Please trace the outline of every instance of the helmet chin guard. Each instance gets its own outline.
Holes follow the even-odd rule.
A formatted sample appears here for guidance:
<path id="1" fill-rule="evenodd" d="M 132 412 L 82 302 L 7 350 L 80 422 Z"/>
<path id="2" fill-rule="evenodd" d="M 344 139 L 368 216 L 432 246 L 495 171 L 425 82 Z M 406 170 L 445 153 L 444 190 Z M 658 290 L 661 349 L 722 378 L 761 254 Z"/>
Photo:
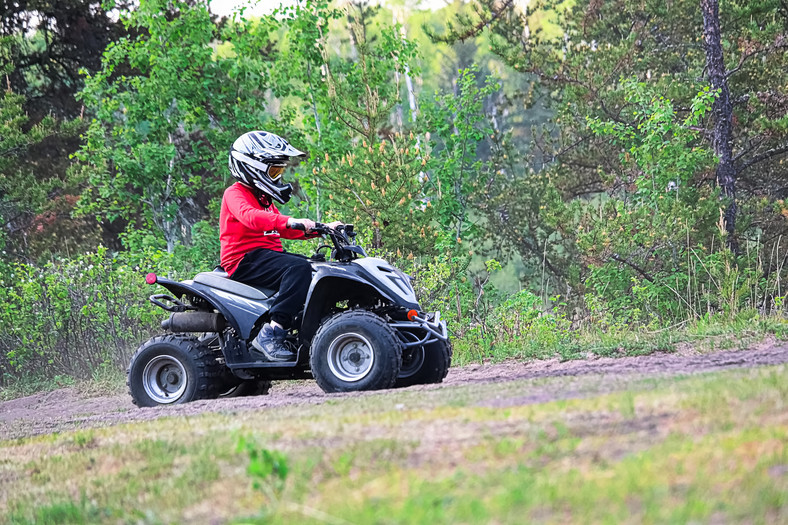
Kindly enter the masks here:
<path id="1" fill-rule="evenodd" d="M 284 139 L 274 134 L 262 131 L 252 131 L 241 136 L 234 142 L 229 155 L 229 169 L 235 178 L 247 185 L 256 188 L 283 204 L 289 200 L 292 192 L 292 186 L 288 184 L 277 184 L 281 177 L 277 174 L 274 179 L 269 174 L 273 165 L 282 169 L 292 157 L 305 157 L 306 153 L 293 147 Z"/>
<path id="2" fill-rule="evenodd" d="M 254 186 L 261 191 L 269 195 L 283 205 L 290 200 L 292 192 L 292 185 L 290 184 L 272 187 L 260 181 L 255 181 Z"/>

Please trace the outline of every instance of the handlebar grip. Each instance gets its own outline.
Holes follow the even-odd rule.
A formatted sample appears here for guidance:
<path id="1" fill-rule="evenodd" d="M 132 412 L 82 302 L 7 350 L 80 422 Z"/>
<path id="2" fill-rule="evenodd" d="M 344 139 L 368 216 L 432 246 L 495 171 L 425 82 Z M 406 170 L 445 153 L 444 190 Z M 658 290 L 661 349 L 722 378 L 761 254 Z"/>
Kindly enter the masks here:
<path id="1" fill-rule="evenodd" d="M 331 230 L 332 229 L 325 224 L 316 221 L 315 226 L 312 230 L 312 232 L 315 232 L 321 234 L 326 234 L 330 233 Z"/>
<path id="2" fill-rule="evenodd" d="M 309 232 L 314 233 L 326 234 L 330 232 L 331 228 L 324 224 L 319 222 L 315 222 L 315 226 Z M 305 226 L 301 223 L 294 222 L 291 226 L 288 226 L 289 229 L 297 230 L 306 232 Z"/>

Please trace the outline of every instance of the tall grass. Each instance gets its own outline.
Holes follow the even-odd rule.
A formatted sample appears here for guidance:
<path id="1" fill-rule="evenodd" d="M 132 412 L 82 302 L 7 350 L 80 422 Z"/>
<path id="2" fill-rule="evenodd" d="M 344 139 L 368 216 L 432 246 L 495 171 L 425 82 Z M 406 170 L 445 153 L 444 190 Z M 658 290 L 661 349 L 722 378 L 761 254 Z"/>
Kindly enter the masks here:
<path id="1" fill-rule="evenodd" d="M 593 355 L 633 355 L 674 348 L 679 344 L 724 334 L 751 343 L 768 334 L 785 335 L 784 288 L 781 278 L 785 257 L 776 247 L 766 254 L 757 242 L 739 257 L 724 249 L 708 254 L 696 247 L 686 246 L 686 272 L 674 272 L 651 283 L 629 278 L 628 286 L 621 287 L 614 272 L 600 272 L 593 278 L 611 280 L 572 298 L 551 296 L 543 278 L 541 290 L 504 293 L 492 284 L 502 265 L 489 260 L 482 270 L 471 271 L 471 255 L 446 251 L 432 258 L 387 257 L 410 274 L 424 310 L 439 311 L 448 322 L 454 348 L 454 365 L 505 359 L 574 358 Z M 157 330 L 163 314 L 146 299 L 153 292 L 142 276 L 151 270 L 177 277 L 190 278 L 195 271 L 208 270 L 207 263 L 188 264 L 188 259 L 154 250 L 141 250 L 137 255 L 111 254 L 103 249 L 71 260 L 54 261 L 42 266 L 18 264 L 4 266 L 0 292 L 0 388 L 25 394 L 36 389 L 72 384 L 75 380 L 118 378 L 134 349 Z"/>

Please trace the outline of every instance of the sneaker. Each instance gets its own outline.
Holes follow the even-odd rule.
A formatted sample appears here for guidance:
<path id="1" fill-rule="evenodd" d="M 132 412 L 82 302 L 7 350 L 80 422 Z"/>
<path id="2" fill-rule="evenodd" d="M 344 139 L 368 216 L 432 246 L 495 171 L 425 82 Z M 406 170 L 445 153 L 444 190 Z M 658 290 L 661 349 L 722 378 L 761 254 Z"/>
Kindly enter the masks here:
<path id="1" fill-rule="evenodd" d="M 294 361 L 298 355 L 285 347 L 284 342 L 286 331 L 278 327 L 273 327 L 267 323 L 262 328 L 257 336 L 252 343 L 253 351 L 253 355 L 259 353 L 267 361 Z"/>

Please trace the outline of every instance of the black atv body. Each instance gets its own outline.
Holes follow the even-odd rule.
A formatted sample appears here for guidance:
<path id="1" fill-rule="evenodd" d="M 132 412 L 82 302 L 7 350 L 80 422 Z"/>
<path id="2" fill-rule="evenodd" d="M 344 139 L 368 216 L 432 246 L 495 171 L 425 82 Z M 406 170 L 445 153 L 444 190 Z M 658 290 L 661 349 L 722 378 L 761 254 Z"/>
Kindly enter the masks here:
<path id="1" fill-rule="evenodd" d="M 162 285 L 170 293 L 152 295 L 149 300 L 171 314 L 161 327 L 172 335 L 157 336 L 142 345 L 132 358 L 128 372 L 128 384 L 134 402 L 141 407 L 170 404 L 243 392 L 267 392 L 271 380 L 314 378 L 325 392 L 369 390 L 443 381 L 450 365 L 451 351 L 446 325 L 438 312 L 426 313 L 421 311 L 408 276 L 383 259 L 367 257 L 363 249 L 355 244 L 352 224 L 334 230 L 318 224 L 318 231 L 331 239 L 333 245 L 321 245 L 310 260 L 313 268 L 312 279 L 305 306 L 285 342 L 298 356 L 293 362 L 270 362 L 261 360 L 249 352 L 249 344 L 269 319 L 269 312 L 277 292 L 233 281 L 221 270 L 199 273 L 191 280 L 177 281 L 148 274 L 147 283 Z M 325 261 L 324 249 L 331 250 L 331 261 Z"/>

